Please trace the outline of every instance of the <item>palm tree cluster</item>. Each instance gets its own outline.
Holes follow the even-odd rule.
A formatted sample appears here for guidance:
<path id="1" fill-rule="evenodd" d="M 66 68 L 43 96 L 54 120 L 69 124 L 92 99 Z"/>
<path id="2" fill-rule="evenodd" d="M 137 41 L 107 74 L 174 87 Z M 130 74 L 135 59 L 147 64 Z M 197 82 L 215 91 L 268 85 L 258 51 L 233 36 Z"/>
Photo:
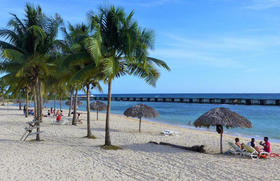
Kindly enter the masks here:
<path id="1" fill-rule="evenodd" d="M 40 6 L 34 6 L 26 3 L 25 12 L 25 16 L 22 20 L 16 14 L 11 14 L 12 17 L 5 29 L 0 29 L 0 47 L 2 59 L 0 63 L 0 71 L 5 74 L 0 79 L 2 86 L 7 87 L 6 94 L 16 97 L 24 95 L 27 107 L 30 98 L 34 101 L 35 118 L 39 125 L 42 120 L 42 111 L 43 99 L 51 96 L 59 99 L 61 108 L 61 101 L 63 97 L 70 95 L 69 116 L 73 106 L 73 115 L 72 124 L 75 125 L 77 121 L 76 115 L 77 109 L 77 98 L 79 90 L 85 90 L 87 97 L 87 137 L 92 137 L 90 126 L 90 101 L 91 89 L 96 88 L 100 91 L 103 91 L 99 83 L 102 81 L 108 85 L 108 99 L 106 113 L 105 140 L 105 146 L 111 146 L 109 119 L 110 121 L 110 115 L 112 84 L 115 78 L 118 78 L 124 75 L 131 75 L 139 77 L 145 80 L 150 85 L 155 86 L 160 74 L 157 68 L 163 68 L 169 70 L 168 66 L 164 61 L 149 57 L 148 51 L 153 48 L 153 42 L 154 38 L 153 31 L 141 28 L 133 18 L 134 13 L 133 11 L 128 14 L 121 8 L 117 8 L 113 6 L 109 8 L 99 8 L 97 13 L 91 11 L 87 14 L 88 22 L 87 24 L 80 23 L 75 25 L 69 24 L 65 28 L 62 18 L 57 14 L 51 17 L 44 14 Z M 58 40 L 57 36 L 59 31 L 63 33 L 63 38 Z M 40 140 L 40 134 L 38 134 L 35 140 Z M 40 128 L 38 124 L 38 133 Z"/>

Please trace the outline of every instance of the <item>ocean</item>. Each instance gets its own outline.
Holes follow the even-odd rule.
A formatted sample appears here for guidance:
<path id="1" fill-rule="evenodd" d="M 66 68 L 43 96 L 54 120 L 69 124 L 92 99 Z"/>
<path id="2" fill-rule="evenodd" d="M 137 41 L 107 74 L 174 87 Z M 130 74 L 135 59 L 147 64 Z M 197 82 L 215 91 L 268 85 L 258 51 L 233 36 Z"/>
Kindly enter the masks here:
<path id="1" fill-rule="evenodd" d="M 253 128 L 245 129 L 237 128 L 229 129 L 225 129 L 225 133 L 238 136 L 253 137 L 261 139 L 265 136 L 269 137 L 271 141 L 276 142 L 280 142 L 280 106 L 271 106 L 249 105 L 238 105 L 216 104 L 201 104 L 179 103 L 148 102 L 143 103 L 151 106 L 159 112 L 160 116 L 154 119 L 145 119 L 147 120 L 185 127 L 196 129 L 215 131 L 215 128 L 196 128 L 191 125 L 199 116 L 213 108 L 218 107 L 223 107 L 228 108 L 233 111 L 247 118 L 252 122 Z M 111 96 L 126 97 L 159 97 L 201 98 L 228 98 L 273 99 L 280 99 L 280 94 L 114 94 Z M 139 102 L 112 101 L 111 112 L 117 114 L 122 114 L 128 108 L 138 103 Z M 87 102 L 83 101 L 83 105 L 79 106 L 79 110 L 86 110 L 86 103 Z M 49 107 L 53 107 L 53 102 L 49 102 L 46 106 Z M 63 102 L 63 108 L 67 110 L 67 107 Z M 95 96 L 107 96 L 102 94 L 94 95 Z"/>

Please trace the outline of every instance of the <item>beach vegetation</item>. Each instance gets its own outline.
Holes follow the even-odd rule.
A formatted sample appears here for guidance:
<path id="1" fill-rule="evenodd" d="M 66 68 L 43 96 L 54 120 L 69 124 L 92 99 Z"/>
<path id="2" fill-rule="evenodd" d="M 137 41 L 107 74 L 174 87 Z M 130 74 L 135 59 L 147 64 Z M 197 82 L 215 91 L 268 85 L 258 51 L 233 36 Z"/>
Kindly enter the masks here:
<path id="1" fill-rule="evenodd" d="M 154 39 L 154 35 L 153 31 L 141 28 L 133 18 L 134 12 L 132 11 L 127 15 L 123 8 L 111 6 L 110 8 L 100 8 L 98 14 L 91 12 L 88 15 L 91 22 L 91 29 L 99 34 L 101 38 L 101 51 L 104 63 L 103 64 L 104 80 L 108 86 L 108 93 L 105 129 L 105 146 L 111 146 L 110 131 L 110 124 L 109 126 L 111 103 L 112 83 L 114 79 L 126 75 L 133 75 L 144 79 L 149 85 L 155 86 L 156 82 L 160 75 L 159 71 L 156 68 L 156 66 L 161 67 L 165 69 L 170 70 L 168 66 L 164 61 L 157 59 L 148 56 L 148 50 L 153 48 Z"/>

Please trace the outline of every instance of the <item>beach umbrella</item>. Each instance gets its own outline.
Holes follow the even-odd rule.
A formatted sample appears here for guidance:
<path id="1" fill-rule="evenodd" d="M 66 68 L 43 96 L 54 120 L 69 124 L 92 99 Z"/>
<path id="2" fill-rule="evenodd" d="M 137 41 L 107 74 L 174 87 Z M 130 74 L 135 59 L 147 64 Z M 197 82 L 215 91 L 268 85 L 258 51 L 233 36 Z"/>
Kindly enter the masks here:
<path id="1" fill-rule="evenodd" d="M 127 109 L 124 113 L 125 116 L 130 117 L 135 117 L 139 118 L 139 132 L 141 132 L 141 123 L 142 117 L 150 118 L 154 118 L 160 115 L 159 114 L 154 108 L 153 108 L 149 106 L 142 104 L 139 104 L 135 105 Z"/>
<path id="2" fill-rule="evenodd" d="M 78 100 L 77 103 L 77 105 L 82 105 L 83 104 L 82 101 Z M 64 103 L 69 106 L 70 105 L 70 101 L 69 100 Z M 72 101 L 72 107 L 74 105 L 74 101 Z"/>
<path id="3" fill-rule="evenodd" d="M 90 105 L 90 107 L 92 110 L 96 110 L 97 112 L 97 121 L 98 119 L 98 112 L 106 109 L 107 108 L 106 104 L 100 101 L 94 101 L 96 102 L 92 102 Z"/>
<path id="4" fill-rule="evenodd" d="M 197 127 L 205 127 L 209 128 L 211 126 L 216 126 L 216 130 L 220 135 L 220 151 L 222 154 L 222 143 L 223 127 L 230 128 L 238 128 L 236 127 L 245 128 L 251 128 L 252 124 L 249 120 L 242 116 L 226 108 L 220 107 L 218 107 L 210 110 L 202 115 L 194 122 L 194 126 Z"/>

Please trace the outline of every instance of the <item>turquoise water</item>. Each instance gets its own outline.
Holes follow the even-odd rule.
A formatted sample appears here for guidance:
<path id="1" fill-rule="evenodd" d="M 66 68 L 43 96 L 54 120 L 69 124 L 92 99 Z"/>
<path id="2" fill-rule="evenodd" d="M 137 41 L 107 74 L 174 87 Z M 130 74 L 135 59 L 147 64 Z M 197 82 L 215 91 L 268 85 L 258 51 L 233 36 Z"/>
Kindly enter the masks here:
<path id="1" fill-rule="evenodd" d="M 267 135 L 271 140 L 276 142 L 280 142 L 280 106 L 265 106 L 249 105 L 251 106 L 243 105 L 233 105 L 197 104 L 174 103 L 148 102 L 144 103 L 153 107 L 159 112 L 160 116 L 154 119 L 150 120 L 160 122 L 186 127 L 194 128 L 189 123 L 195 121 L 199 116 L 213 108 L 218 107 L 225 107 L 230 109 L 249 119 L 253 123 L 253 128 L 247 129 L 236 128 L 232 129 L 226 129 L 225 132 L 230 134 L 251 137 L 255 137 L 259 139 Z M 280 99 L 280 94 L 128 94 L 116 95 L 116 94 L 112 96 L 151 97 L 177 97 L 208 98 L 212 97 L 219 98 L 257 98 L 276 99 Z M 111 112 L 117 114 L 122 114 L 129 107 L 138 103 L 139 102 L 112 101 Z M 83 105 L 79 106 L 79 110 L 85 110 L 86 103 L 84 101 Z M 49 102 L 46 106 L 53 107 L 53 103 Z M 68 108 L 67 106 L 63 105 L 63 108 Z M 212 127 L 210 130 L 214 130 Z M 99 96 L 104 96 L 102 95 L 96 95 Z"/>

